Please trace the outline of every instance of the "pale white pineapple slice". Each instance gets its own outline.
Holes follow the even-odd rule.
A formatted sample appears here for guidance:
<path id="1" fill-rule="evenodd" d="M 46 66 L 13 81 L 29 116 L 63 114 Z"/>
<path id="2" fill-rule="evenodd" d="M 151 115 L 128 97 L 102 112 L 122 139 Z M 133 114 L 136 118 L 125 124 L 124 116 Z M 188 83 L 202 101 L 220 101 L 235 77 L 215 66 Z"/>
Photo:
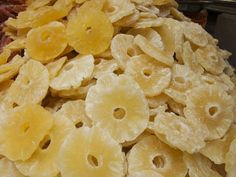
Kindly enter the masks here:
<path id="1" fill-rule="evenodd" d="M 194 154 L 192 155 L 185 153 L 183 158 L 186 165 L 189 170 L 188 174 L 189 174 L 190 177 L 222 177 L 219 173 L 211 169 L 212 163 L 210 160 L 200 154 Z"/>
<path id="2" fill-rule="evenodd" d="M 58 164 L 57 166 L 58 158 L 58 154 L 61 147 L 64 141 L 66 136 L 73 130 L 74 126 L 71 121 L 64 117 L 65 116 L 61 116 L 57 115 L 59 116 L 55 116 L 54 123 L 53 127 L 51 129 L 40 143 L 39 146 L 32 156 L 28 159 L 24 161 L 17 161 L 16 164 L 17 169 L 23 174 L 27 176 L 36 177 L 44 177 L 55 176 L 59 173 Z"/>
<path id="3" fill-rule="evenodd" d="M 137 82 L 144 92 L 145 95 L 149 97 L 156 96 L 160 94 L 169 86 L 171 79 L 171 69 L 166 67 L 155 60 L 146 55 L 139 55 L 133 57 L 128 61 L 125 73 L 132 76 L 135 81 Z"/>
<path id="4" fill-rule="evenodd" d="M 210 133 L 208 137 L 207 138 L 208 140 L 212 140 L 220 138 L 224 136 L 228 129 L 229 129 L 234 118 L 234 102 L 232 96 L 228 95 L 228 93 L 223 89 L 217 86 L 213 85 L 202 85 L 191 90 L 191 94 L 188 95 L 187 106 L 185 112 L 186 117 L 190 118 L 191 119 L 198 119 L 202 124 L 206 125 Z"/>
<path id="5" fill-rule="evenodd" d="M 8 94 L 11 99 L 12 102 L 17 104 L 18 105 L 23 105 L 31 103 L 35 104 L 36 103 L 40 103 L 46 95 L 49 87 L 49 74 L 47 68 L 39 62 L 34 60 L 30 60 L 20 68 L 19 74 L 14 82 L 11 86 Z"/>
<path id="6" fill-rule="evenodd" d="M 91 127 L 92 126 L 92 122 L 91 121 L 88 117 L 85 110 L 85 104 L 84 100 L 77 100 L 73 101 L 69 101 L 63 104 L 61 108 L 55 114 L 55 116 L 63 115 L 64 116 L 72 121 L 76 128 L 79 128 L 85 126 Z"/>
<path id="7" fill-rule="evenodd" d="M 88 79 L 91 77 L 94 67 L 94 59 L 92 55 L 87 55 L 83 56 L 78 56 L 71 60 L 67 63 L 64 66 L 61 70 L 57 77 L 56 77 L 51 81 L 50 86 L 52 89 L 56 91 L 65 90 L 75 89 L 81 86 L 82 82 L 84 79 Z"/>
<path id="8" fill-rule="evenodd" d="M 142 170 L 144 171 L 139 171 L 132 174 L 130 174 L 126 177 L 164 177 L 164 176 L 154 171 L 150 170 Z"/>
<path id="9" fill-rule="evenodd" d="M 14 162 L 11 161 L 6 158 L 0 158 L 0 177 L 24 177 L 24 175 L 19 172 L 15 166 Z"/>
<path id="10" fill-rule="evenodd" d="M 114 23 L 115 26 L 128 27 L 132 26 L 139 18 L 140 17 L 140 13 L 136 8 L 133 13 L 129 15 L 122 18 Z"/>
<path id="11" fill-rule="evenodd" d="M 187 17 L 181 12 L 177 9 L 173 7 L 171 7 L 170 10 L 170 12 L 174 19 L 176 19 L 180 21 L 184 21 L 191 22 L 191 19 Z"/>
<path id="12" fill-rule="evenodd" d="M 156 135 L 163 141 L 173 147 L 189 153 L 192 153 L 199 152 L 199 150 L 205 146 L 205 140 L 209 133 L 206 127 L 206 126 L 203 125 L 197 120 L 186 119 L 185 117 L 175 115 L 174 113 L 170 113 L 162 111 L 160 111 L 155 118 L 154 123 L 153 129 Z"/>
<path id="13" fill-rule="evenodd" d="M 1 141 L 0 149 L 0 153 L 7 157 L 9 159 L 14 161 L 19 160 L 26 160 L 30 158 L 37 148 L 40 142 L 48 132 L 51 127 L 52 127 L 53 123 L 53 118 L 51 114 L 42 107 L 38 105 L 27 105 L 15 108 L 1 124 L 0 129 L 1 134 L 0 135 L 0 143 Z"/>
<path id="14" fill-rule="evenodd" d="M 186 175 L 187 173 L 187 169 L 183 161 L 182 156 L 182 152 L 171 148 L 167 145 L 163 143 L 154 136 L 152 135 L 153 136 L 146 137 L 133 146 L 128 155 L 128 174 L 132 176 L 132 175 L 136 173 L 141 172 L 144 170 L 149 170 L 157 173 L 163 176 L 168 177 L 182 177 Z"/>
<path id="15" fill-rule="evenodd" d="M 49 79 L 51 80 L 55 78 L 58 74 L 67 60 L 67 57 L 63 57 L 55 61 L 48 63 L 46 66 L 48 70 L 49 74 Z"/>
<path id="16" fill-rule="evenodd" d="M 58 160 L 59 166 L 62 176 L 71 177 L 76 177 L 81 176 L 92 177 L 96 176 L 107 177 L 119 177 L 124 176 L 124 169 L 125 157 L 121 150 L 121 146 L 111 137 L 109 133 L 98 127 L 88 128 L 89 127 L 84 127 L 79 129 L 73 130 L 66 139 L 61 148 L 59 158 Z"/>
<path id="17" fill-rule="evenodd" d="M 229 150 L 226 155 L 226 158 L 225 169 L 227 173 L 227 177 L 235 177 L 236 171 L 236 167 L 235 169 L 236 163 L 236 138 L 231 142 L 231 144 Z"/>
<path id="18" fill-rule="evenodd" d="M 167 102 L 170 98 L 166 95 L 163 93 L 159 95 L 154 97 L 147 97 L 147 100 L 150 108 L 156 108 L 167 103 Z"/>
<path id="19" fill-rule="evenodd" d="M 87 95 L 85 103 L 86 103 L 86 112 L 89 117 L 97 124 L 108 131 L 114 139 L 121 143 L 125 141 L 130 141 L 136 138 L 140 134 L 144 131 L 147 126 L 149 117 L 148 104 L 143 93 L 141 89 L 138 85 L 130 76 L 124 75 L 107 74 L 100 77 L 97 82 L 95 86 L 91 87 Z"/>
<path id="20" fill-rule="evenodd" d="M 226 162 L 225 158 L 226 154 L 228 151 L 230 147 L 231 142 L 236 138 L 236 125 L 234 124 L 232 124 L 232 125 L 228 131 L 223 138 L 207 142 L 205 147 L 200 150 L 201 154 L 202 154 L 207 157 L 211 160 L 216 164 L 223 164 Z"/>

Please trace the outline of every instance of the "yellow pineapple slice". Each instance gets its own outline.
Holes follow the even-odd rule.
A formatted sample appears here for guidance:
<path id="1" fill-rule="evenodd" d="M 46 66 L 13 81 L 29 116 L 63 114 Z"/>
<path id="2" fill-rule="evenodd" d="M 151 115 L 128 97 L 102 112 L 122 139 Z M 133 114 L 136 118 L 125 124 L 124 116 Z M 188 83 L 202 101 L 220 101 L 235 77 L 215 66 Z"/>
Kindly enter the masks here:
<path id="1" fill-rule="evenodd" d="M 113 34 L 114 30 L 112 25 L 107 16 L 101 11 L 94 8 L 93 8 L 87 7 L 89 8 L 80 8 L 76 16 L 68 21 L 66 32 L 69 44 L 78 52 L 82 54 L 94 54 L 92 55 L 98 54 L 103 52 L 109 47 Z"/>
<path id="2" fill-rule="evenodd" d="M 170 83 L 171 79 L 171 69 L 164 66 L 152 58 L 146 55 L 140 55 L 138 56 L 133 57 L 128 61 L 127 65 L 127 69 L 126 67 L 125 73 L 131 75 L 136 82 L 137 82 L 144 92 L 145 95 L 150 97 L 158 95 L 162 93 L 164 89 L 168 87 Z"/>
<path id="3" fill-rule="evenodd" d="M 66 55 L 65 57 L 63 57 L 53 62 L 48 63 L 46 66 L 48 70 L 49 74 L 49 79 L 51 80 L 55 78 L 59 73 L 63 66 L 67 60 L 67 59 Z"/>
<path id="4" fill-rule="evenodd" d="M 192 155 L 185 153 L 183 158 L 186 165 L 189 170 L 188 174 L 189 174 L 190 177 L 222 177 L 218 172 L 211 169 L 212 163 L 210 160 L 200 154 L 194 154 Z"/>
<path id="5" fill-rule="evenodd" d="M 37 149 L 30 158 L 24 161 L 17 161 L 16 164 L 17 169 L 23 174 L 27 176 L 41 177 L 44 176 L 46 177 L 51 176 L 56 176 L 59 172 L 58 166 L 57 164 L 59 151 L 67 135 L 72 131 L 74 126 L 73 125 L 71 121 L 64 117 L 57 115 L 54 120 L 54 124 L 51 129 L 40 143 L 38 148 Z"/>
<path id="6" fill-rule="evenodd" d="M 175 0 L 153 0 L 153 3 L 151 4 L 159 6 L 169 5 L 172 4 L 170 5 L 175 5 L 176 4 Z"/>
<path id="7" fill-rule="evenodd" d="M 91 127 L 92 126 L 92 122 L 88 117 L 85 110 L 85 104 L 84 100 L 78 100 L 74 101 L 69 101 L 63 104 L 61 108 L 55 114 L 55 116 L 59 116 L 61 115 L 71 120 L 77 129 L 78 128 L 85 126 Z"/>
<path id="8" fill-rule="evenodd" d="M 6 158 L 0 158 L 0 177 L 24 177 L 24 175 L 19 172 L 15 166 L 15 164 Z"/>
<path id="9" fill-rule="evenodd" d="M 57 77 L 56 77 L 51 81 L 50 86 L 53 90 L 57 91 L 64 90 L 70 90 L 78 88 L 81 86 L 83 80 L 89 79 L 92 75 L 94 67 L 94 57 L 91 55 L 87 55 L 85 56 L 78 56 L 64 65 Z"/>
<path id="10" fill-rule="evenodd" d="M 30 158 L 37 148 L 40 142 L 48 132 L 51 127 L 52 127 L 53 123 L 53 118 L 51 114 L 42 107 L 38 105 L 27 105 L 20 107 L 18 107 L 11 111 L 6 119 L 1 123 L 0 130 L 1 134 L 0 135 L 0 143 L 1 141 L 0 150 L 0 154 L 4 155 L 9 159 L 14 161 L 19 160 L 26 160 Z"/>
<path id="11" fill-rule="evenodd" d="M 207 142 L 205 147 L 200 150 L 201 154 L 202 154 L 210 159 L 216 164 L 222 164 L 226 162 L 225 157 L 225 156 L 229 149 L 230 145 L 234 138 L 236 138 L 236 125 L 234 124 L 232 124 L 232 125 L 228 131 L 223 138 Z"/>
<path id="12" fill-rule="evenodd" d="M 47 5 L 51 3 L 52 0 L 33 0 L 35 1 L 31 1 L 33 2 L 29 4 L 27 8 L 28 9 L 36 9 Z"/>
<path id="13" fill-rule="evenodd" d="M 206 125 L 210 133 L 207 139 L 210 140 L 218 139 L 224 136 L 228 129 L 229 129 L 234 118 L 234 102 L 232 96 L 228 95 L 226 91 L 223 89 L 217 86 L 213 85 L 202 85 L 191 90 L 191 92 L 188 96 L 187 102 L 187 106 L 185 112 L 186 117 L 193 119 L 198 119 L 202 124 Z"/>
<path id="14" fill-rule="evenodd" d="M 234 177 L 236 173 L 235 167 L 236 165 L 236 160 L 235 162 L 236 156 L 236 137 L 231 143 L 229 150 L 226 155 L 226 158 L 225 169 L 227 173 L 227 177 Z"/>
<path id="15" fill-rule="evenodd" d="M 122 69 L 125 69 L 127 63 L 130 58 L 139 54 L 141 54 L 141 52 L 135 44 L 134 46 L 134 37 L 131 35 L 122 34 L 118 34 L 112 39 L 111 46 L 111 51 L 112 55 Z"/>
<path id="16" fill-rule="evenodd" d="M 140 13 L 136 8 L 133 13 L 129 15 L 122 18 L 114 23 L 115 26 L 128 27 L 132 26 L 139 18 Z"/>
<path id="17" fill-rule="evenodd" d="M 83 4 L 83 5 L 79 7 L 82 8 L 86 10 L 86 9 L 90 8 L 94 8 L 98 10 L 102 10 L 103 7 L 106 0 L 86 0 Z M 85 0 L 76 0 L 79 1 L 80 1 L 79 3 L 81 3 L 81 1 L 83 1 Z"/>
<path id="18" fill-rule="evenodd" d="M 167 145 L 163 143 L 154 136 L 149 136 L 144 138 L 135 145 L 133 147 L 130 151 L 128 155 L 128 174 L 132 176 L 133 173 L 143 172 L 141 171 L 145 170 L 149 170 L 157 173 L 163 176 L 168 177 L 182 177 L 186 175 L 187 173 L 187 169 L 183 161 L 182 156 L 182 152 L 171 148 Z"/>
<path id="19" fill-rule="evenodd" d="M 19 72 L 19 74 L 14 82 L 11 86 L 9 90 L 9 94 L 8 94 L 12 101 L 12 102 L 17 104 L 18 105 L 22 105 L 32 103 L 40 103 L 46 95 L 49 87 L 49 74 L 47 68 L 39 62 L 33 60 L 29 60 L 26 64 L 22 66 Z"/>
<path id="20" fill-rule="evenodd" d="M 184 21 L 191 22 L 191 19 L 187 17 L 181 12 L 177 9 L 173 7 L 171 7 L 170 10 L 171 15 L 175 18 L 173 19 L 176 19 L 180 21 Z"/>
<path id="21" fill-rule="evenodd" d="M 26 37 L 21 37 L 19 38 L 18 38 L 6 45 L 5 48 L 11 50 L 12 52 L 17 51 L 15 52 L 25 49 L 26 39 Z"/>
<path id="22" fill-rule="evenodd" d="M 155 117 L 153 129 L 156 135 L 163 141 L 173 147 L 189 153 L 193 153 L 197 152 L 206 145 L 204 140 L 205 140 L 209 133 L 206 127 L 207 126 L 201 125 L 200 121 L 190 119 L 186 119 L 185 117 L 175 115 L 174 113 L 170 113 L 162 111 L 159 111 L 156 117 Z"/>
<path id="23" fill-rule="evenodd" d="M 142 171 L 135 172 L 133 173 L 128 175 L 127 177 L 164 177 L 164 176 L 160 174 L 155 172 L 156 171 L 150 170 L 144 170 Z"/>
<path id="24" fill-rule="evenodd" d="M 67 45 L 67 42 L 65 34 L 65 27 L 62 23 L 58 22 L 52 22 L 48 24 L 37 28 L 32 29 L 27 35 L 26 46 L 27 53 L 30 57 L 43 63 L 45 63 L 51 60 L 52 60 L 63 52 Z"/>
<path id="25" fill-rule="evenodd" d="M 86 99 L 86 112 L 89 117 L 97 124 L 108 131 L 114 139 L 121 143 L 125 141 L 129 141 L 133 140 L 144 131 L 147 126 L 149 117 L 148 104 L 142 91 L 136 82 L 130 77 L 125 75 L 121 75 L 117 76 L 113 74 L 108 74 L 102 76 L 98 79 L 97 84 L 89 89 Z"/>
<path id="26" fill-rule="evenodd" d="M 8 49 L 3 49 L 3 50 L 0 54 L 0 65 L 2 65 L 6 63 L 7 63 L 7 61 L 11 54 L 11 51 Z"/>
<path id="27" fill-rule="evenodd" d="M 59 166 L 62 176 L 71 177 L 85 176 L 88 177 L 100 176 L 105 177 L 119 177 L 124 176 L 124 167 L 125 159 L 124 155 L 121 150 L 121 146 L 114 140 L 112 138 L 107 132 L 102 129 L 98 127 L 88 128 L 89 127 L 84 127 L 79 129 L 73 130 L 67 137 L 61 148 L 59 158 L 58 160 Z"/>

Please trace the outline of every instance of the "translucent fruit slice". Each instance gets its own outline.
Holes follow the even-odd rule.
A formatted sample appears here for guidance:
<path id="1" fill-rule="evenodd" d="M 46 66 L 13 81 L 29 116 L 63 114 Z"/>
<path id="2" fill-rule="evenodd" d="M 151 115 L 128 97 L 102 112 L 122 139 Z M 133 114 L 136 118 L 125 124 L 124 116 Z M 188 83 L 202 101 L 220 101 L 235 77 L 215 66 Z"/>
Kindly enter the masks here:
<path id="1" fill-rule="evenodd" d="M 229 150 L 226 155 L 226 158 L 225 169 L 227 173 L 227 177 L 234 177 L 236 173 L 236 168 L 235 170 L 236 163 L 235 158 L 236 160 L 236 137 L 231 143 Z"/>
<path id="2" fill-rule="evenodd" d="M 11 161 L 6 158 L 0 158 L 0 176 L 3 177 L 24 177 L 24 175 L 19 172 L 15 166 L 14 162 Z"/>
<path id="3" fill-rule="evenodd" d="M 144 131 L 147 126 L 149 117 L 149 113 L 148 106 L 146 99 L 141 89 L 135 81 L 129 76 L 125 75 L 121 75 L 117 76 L 113 74 L 102 75 L 97 81 L 97 84 L 89 89 L 86 99 L 86 112 L 89 117 L 97 124 L 98 124 L 109 132 L 113 138 L 119 142 L 129 141 L 133 140 Z"/>
<path id="4" fill-rule="evenodd" d="M 93 8 L 87 7 L 89 8 L 80 8 L 76 16 L 68 21 L 66 32 L 69 44 L 78 52 L 82 54 L 94 54 L 92 55 L 98 54 L 103 52 L 109 47 L 113 34 L 114 30 L 112 25 L 107 16 L 101 11 L 94 8 Z"/>
<path id="5" fill-rule="evenodd" d="M 67 60 L 67 57 L 65 57 L 67 56 L 63 57 L 53 62 L 48 63 L 46 66 L 48 70 L 49 74 L 49 76 L 50 80 L 54 79 L 59 73 L 63 66 Z"/>
<path id="6" fill-rule="evenodd" d="M 0 140 L 1 144 L 0 149 L 0 153 L 7 157 L 9 159 L 14 161 L 19 160 L 26 160 L 30 158 L 37 148 L 40 142 L 48 132 L 51 127 L 52 127 L 53 123 L 53 118 L 51 114 L 42 107 L 38 105 L 26 105 L 24 106 L 15 108 L 11 113 L 9 113 L 8 117 L 2 124 L 0 128 L 1 135 L 0 136 Z"/>
<path id="7" fill-rule="evenodd" d="M 26 45 L 26 49 L 27 53 L 30 57 L 43 63 L 46 63 L 60 55 L 63 52 L 67 45 L 67 41 L 65 33 L 65 25 L 59 22 L 51 22 L 52 23 L 32 29 L 27 35 Z"/>
<path id="8" fill-rule="evenodd" d="M 61 172 L 62 176 L 71 177 L 85 176 L 88 177 L 100 176 L 105 177 L 119 177 L 124 176 L 124 167 L 125 157 L 121 150 L 121 146 L 114 140 L 112 138 L 107 132 L 102 129 L 98 127 L 88 128 L 89 127 L 84 127 L 79 129 L 73 130 L 66 139 L 61 148 L 59 158 L 59 168 Z"/>
<path id="9" fill-rule="evenodd" d="M 54 123 L 51 129 L 40 143 L 37 149 L 30 158 L 24 161 L 17 161 L 16 164 L 17 169 L 23 174 L 27 176 L 40 177 L 45 176 L 43 177 L 50 176 L 55 176 L 59 173 L 58 164 L 57 166 L 58 158 L 58 154 L 61 147 L 67 135 L 72 131 L 74 126 L 73 126 L 72 122 L 65 117 L 61 116 L 56 116 L 54 120 Z"/>
<path id="10" fill-rule="evenodd" d="M 167 145 L 163 143 L 154 136 L 152 135 L 153 136 L 146 137 L 144 138 L 135 145 L 133 147 L 130 151 L 128 155 L 128 174 L 132 176 L 133 174 L 147 170 L 151 171 L 156 172 L 156 173 L 166 177 L 181 177 L 186 175 L 187 173 L 187 169 L 183 161 L 182 156 L 182 152 L 171 148 Z"/>

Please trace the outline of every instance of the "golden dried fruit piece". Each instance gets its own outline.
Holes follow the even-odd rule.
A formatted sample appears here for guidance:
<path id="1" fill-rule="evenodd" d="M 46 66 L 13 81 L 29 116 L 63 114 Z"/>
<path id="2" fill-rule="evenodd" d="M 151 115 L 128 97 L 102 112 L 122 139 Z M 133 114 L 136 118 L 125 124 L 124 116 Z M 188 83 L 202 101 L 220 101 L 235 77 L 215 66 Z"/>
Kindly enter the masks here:
<path id="1" fill-rule="evenodd" d="M 162 25 L 163 23 L 163 19 L 159 18 L 154 14 L 151 12 L 140 12 L 140 16 L 138 20 L 133 24 L 131 26 L 134 28 L 138 28 L 136 29 L 142 28 L 157 27 Z"/>
<path id="2" fill-rule="evenodd" d="M 83 5 L 79 7 L 82 9 L 86 9 L 84 10 L 92 8 L 99 10 L 103 10 L 102 9 L 106 0 L 86 0 L 83 4 Z M 81 0 L 79 1 L 83 1 L 85 0 Z"/>
<path id="3" fill-rule="evenodd" d="M 31 5 L 28 5 L 27 9 L 36 9 L 47 5 L 51 3 L 52 0 L 33 0 L 35 1 L 31 1 L 33 2 L 29 4 Z"/>
<path id="4" fill-rule="evenodd" d="M 63 52 L 67 45 L 67 41 L 65 33 L 65 25 L 59 22 L 51 22 L 49 24 L 32 29 L 27 35 L 26 45 L 26 49 L 27 53 L 32 59 L 37 60 L 43 63 L 46 63 L 52 60 L 58 56 Z"/>
<path id="5" fill-rule="evenodd" d="M 107 132 L 102 129 L 98 127 L 88 128 L 89 127 L 84 127 L 79 129 L 73 130 L 67 137 L 61 148 L 59 158 L 59 168 L 61 172 L 62 176 L 71 177 L 86 176 L 90 177 L 94 176 L 113 177 L 119 177 L 124 176 L 124 169 L 125 157 L 121 150 L 121 146 L 114 140 L 112 138 Z"/>
<path id="6" fill-rule="evenodd" d="M 218 139 L 224 136 L 228 129 L 229 129 L 234 118 L 234 102 L 232 96 L 228 95 L 228 93 L 223 89 L 217 86 L 213 85 L 202 85 L 191 90 L 190 94 L 188 96 L 187 102 L 187 106 L 185 112 L 185 116 L 189 118 L 190 119 L 198 119 L 202 124 L 206 125 L 210 133 L 207 139 L 210 140 Z"/>
<path id="7" fill-rule="evenodd" d="M 127 141 L 133 140 L 144 131 L 147 126 L 149 117 L 149 113 L 147 101 L 141 89 L 137 83 L 129 76 L 123 74 L 123 75 L 116 76 L 115 74 L 107 74 L 102 76 L 97 80 L 97 84 L 89 89 L 86 99 L 86 112 L 89 117 L 93 120 L 95 124 L 99 124 L 103 128 L 107 130 L 115 140 L 121 143 Z"/>
<path id="8" fill-rule="evenodd" d="M 3 177 L 24 177 L 24 175 L 19 172 L 15 166 L 14 162 L 11 161 L 6 158 L 0 158 L 0 176 Z"/>
<path id="9" fill-rule="evenodd" d="M 187 17 L 181 12 L 177 9 L 173 7 L 169 9 L 171 10 L 170 11 L 171 15 L 175 18 L 173 19 L 176 19 L 180 21 L 184 21 L 191 22 L 191 19 Z"/>
<path id="10" fill-rule="evenodd" d="M 53 118 L 51 114 L 42 107 L 38 105 L 26 105 L 21 107 L 18 107 L 11 111 L 6 119 L 1 123 L 0 130 L 1 133 L 0 138 L 1 145 L 0 146 L 0 153 L 7 157 L 9 159 L 13 161 L 20 160 L 26 160 L 30 158 L 37 148 L 40 142 L 48 132 L 51 127 L 52 127 L 53 123 Z"/>
<path id="11" fill-rule="evenodd" d="M 0 65 L 2 65 L 6 63 L 7 63 L 7 61 L 11 54 L 11 51 L 8 49 L 3 49 L 3 50 L 0 54 Z"/>
<path id="12" fill-rule="evenodd" d="M 126 177 L 165 177 L 160 174 L 152 170 L 144 170 L 142 171 L 135 172 L 131 174 L 127 174 L 129 175 Z"/>
<path id="13" fill-rule="evenodd" d="M 151 4 L 159 6 L 170 5 L 175 5 L 176 4 L 175 0 L 153 0 L 153 3 Z"/>
<path id="14" fill-rule="evenodd" d="M 5 46 L 6 49 L 10 49 L 9 50 L 14 52 L 15 50 L 16 52 L 24 49 L 25 49 L 26 42 L 26 38 L 25 37 L 21 37 L 11 42 Z"/>
<path id="15" fill-rule="evenodd" d="M 162 94 L 159 95 L 154 97 L 147 97 L 147 100 L 150 108 L 156 108 L 162 105 L 166 104 L 169 99 L 170 98 L 166 95 L 162 93 Z"/>
<path id="16" fill-rule="evenodd" d="M 53 62 L 48 63 L 46 66 L 48 70 L 49 74 L 49 79 L 51 80 L 55 78 L 59 73 L 63 66 L 67 60 L 67 59 L 66 55 L 65 57 L 63 57 Z"/>
<path id="17" fill-rule="evenodd" d="M 8 95 L 13 103 L 15 103 L 18 105 L 22 105 L 31 103 L 33 104 L 40 103 L 46 95 L 48 91 L 49 85 L 49 74 L 47 68 L 39 62 L 33 60 L 29 60 L 27 63 L 22 66 L 16 79 L 9 89 L 9 91 Z"/>
<path id="18" fill-rule="evenodd" d="M 182 156 L 182 152 L 171 148 L 167 145 L 163 143 L 154 136 L 153 135 L 144 138 L 135 145 L 133 147 L 130 151 L 128 155 L 128 174 L 132 176 L 134 174 L 140 172 L 144 170 L 149 170 L 166 177 L 182 177 L 186 175 L 187 173 L 187 169 L 183 161 Z"/>
<path id="19" fill-rule="evenodd" d="M 235 167 L 236 165 L 236 160 L 235 162 L 236 156 L 236 137 L 231 143 L 229 150 L 226 155 L 226 158 L 225 169 L 227 173 L 227 177 L 234 177 L 236 173 Z"/>
<path id="20" fill-rule="evenodd" d="M 72 131 L 74 126 L 73 126 L 72 122 L 65 117 L 61 116 L 56 116 L 54 120 L 54 123 L 52 127 L 41 142 L 40 143 L 37 149 L 30 158 L 24 161 L 17 161 L 16 164 L 17 169 L 23 174 L 27 176 L 41 177 L 44 176 L 55 176 L 59 173 L 58 164 L 57 166 L 58 161 L 58 157 L 59 151 L 67 135 Z"/>
<path id="21" fill-rule="evenodd" d="M 140 17 L 140 13 L 139 12 L 136 8 L 135 11 L 131 14 L 122 18 L 114 23 L 115 26 L 128 27 L 132 26 L 139 18 Z"/>
<path id="22" fill-rule="evenodd" d="M 146 55 L 140 55 L 132 57 L 128 62 L 125 72 L 125 73 L 133 77 L 133 79 L 137 82 L 144 92 L 145 95 L 150 97 L 158 95 L 162 93 L 164 89 L 168 87 L 170 83 L 171 79 L 171 69 L 166 67 L 158 62 L 154 59 Z"/>
<path id="23" fill-rule="evenodd" d="M 88 8 L 90 7 L 86 8 L 80 8 L 76 16 L 68 21 L 66 32 L 69 44 L 78 52 L 82 54 L 94 54 L 92 55 L 98 54 L 103 52 L 109 47 L 114 31 L 114 29 L 108 17 L 101 11 L 94 8 Z"/>

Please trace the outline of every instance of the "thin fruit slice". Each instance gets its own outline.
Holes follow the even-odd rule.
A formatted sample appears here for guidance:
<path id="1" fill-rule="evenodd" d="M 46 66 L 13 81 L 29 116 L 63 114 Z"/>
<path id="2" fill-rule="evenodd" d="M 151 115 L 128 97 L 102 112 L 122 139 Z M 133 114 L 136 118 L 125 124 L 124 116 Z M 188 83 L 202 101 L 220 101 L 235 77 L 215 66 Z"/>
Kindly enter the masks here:
<path id="1" fill-rule="evenodd" d="M 14 161 L 19 160 L 26 160 L 30 158 L 37 148 L 40 142 L 48 132 L 51 127 L 52 127 L 53 123 L 53 118 L 51 114 L 42 107 L 38 105 L 27 105 L 16 108 L 10 112 L 7 118 L 0 126 L 0 133 L 1 131 L 0 140 L 1 144 L 0 149 L 0 153 L 7 157 L 9 159 Z"/>
<path id="2" fill-rule="evenodd" d="M 108 131 L 114 139 L 121 143 L 125 141 L 129 141 L 133 140 L 144 131 L 147 126 L 149 116 L 148 105 L 144 95 L 142 91 L 136 82 L 130 77 L 126 75 L 121 75 L 117 76 L 113 74 L 102 75 L 97 81 L 97 84 L 89 89 L 86 99 L 86 112 L 89 117 L 97 124 Z"/>
<path id="3" fill-rule="evenodd" d="M 154 136 L 153 135 L 144 138 L 135 145 L 133 147 L 130 151 L 128 155 L 128 174 L 132 176 L 133 173 L 137 173 L 142 171 L 144 170 L 148 170 L 153 171 L 163 176 L 168 177 L 182 177 L 186 175 L 187 173 L 187 169 L 183 161 L 182 156 L 182 152 L 171 148 L 167 145 L 163 143 Z"/>
<path id="4" fill-rule="evenodd" d="M 113 34 L 114 30 L 112 25 L 107 16 L 101 11 L 94 8 L 88 8 L 80 8 L 76 16 L 68 21 L 66 32 L 69 44 L 78 52 L 82 54 L 94 54 L 92 55 L 98 54 L 103 52 L 109 47 Z"/>
<path id="5" fill-rule="evenodd" d="M 3 177 L 24 177 L 24 175 L 19 172 L 15 166 L 15 164 L 11 161 L 6 158 L 0 158 L 0 176 Z"/>
<path id="6" fill-rule="evenodd" d="M 67 45 L 67 40 L 65 34 L 65 25 L 59 22 L 51 22 L 49 24 L 32 29 L 27 35 L 26 45 L 26 49 L 27 53 L 31 58 L 39 61 L 43 63 L 46 63 L 60 55 L 63 52 Z"/>
<path id="7" fill-rule="evenodd" d="M 23 174 L 27 176 L 38 177 L 43 177 L 56 176 L 59 172 L 58 166 L 57 164 L 59 151 L 67 135 L 72 131 L 74 126 L 73 125 L 71 121 L 66 118 L 62 116 L 58 116 L 54 118 L 54 123 L 51 129 L 40 143 L 39 146 L 32 156 L 28 159 L 24 161 L 17 161 L 16 164 L 17 169 Z"/>
<path id="8" fill-rule="evenodd" d="M 127 174 L 129 175 L 126 177 L 165 177 L 160 174 L 152 170 L 144 170 L 142 171 L 135 172 L 131 174 Z"/>
<path id="9" fill-rule="evenodd" d="M 7 63 L 7 61 L 11 54 L 11 51 L 8 49 L 3 49 L 3 50 L 0 54 L 0 65 Z"/>
<path id="10" fill-rule="evenodd" d="M 50 80 L 54 79 L 58 74 L 67 60 L 67 59 L 66 55 L 65 57 L 63 57 L 53 62 L 51 62 L 46 65 L 47 69 L 48 69 L 49 75 Z"/>
<path id="11" fill-rule="evenodd" d="M 112 138 L 107 132 L 102 129 L 98 127 L 89 128 L 84 126 L 83 128 L 74 130 L 68 135 L 66 139 L 61 148 L 59 158 L 59 168 L 61 172 L 62 176 L 71 177 L 85 176 L 88 177 L 100 176 L 105 177 L 119 177 L 124 176 L 124 164 L 125 160 L 124 155 L 121 150 L 121 146 L 114 140 Z"/>
<path id="12" fill-rule="evenodd" d="M 235 167 L 236 165 L 236 160 L 235 162 L 236 156 L 236 137 L 231 143 L 229 150 L 226 155 L 226 158 L 225 169 L 227 173 L 227 177 L 235 177 L 236 171 Z"/>

